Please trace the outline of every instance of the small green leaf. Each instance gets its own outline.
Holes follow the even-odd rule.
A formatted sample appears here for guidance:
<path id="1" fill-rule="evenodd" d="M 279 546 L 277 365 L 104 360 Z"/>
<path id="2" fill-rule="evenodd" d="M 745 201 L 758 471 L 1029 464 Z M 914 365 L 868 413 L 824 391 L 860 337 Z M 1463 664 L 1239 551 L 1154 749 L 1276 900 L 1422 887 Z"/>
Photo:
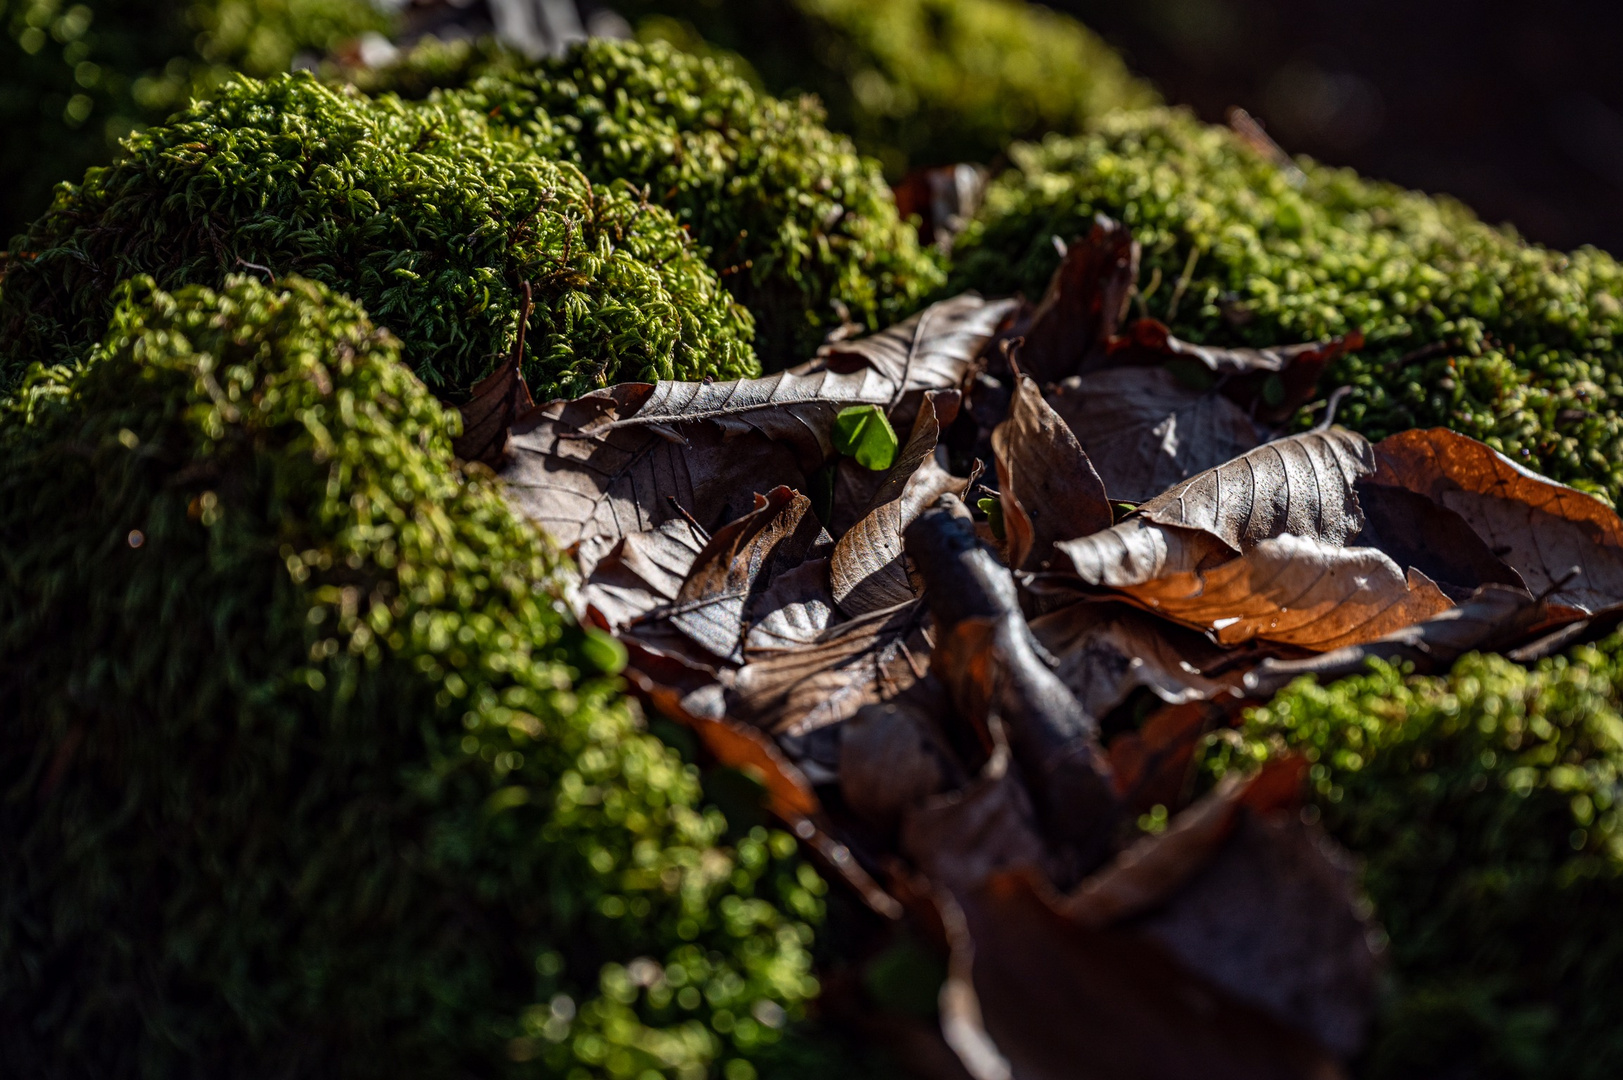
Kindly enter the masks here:
<path id="1" fill-rule="evenodd" d="M 833 429 L 833 440 L 835 447 L 840 453 L 853 458 L 860 465 L 874 471 L 888 469 L 895 459 L 900 442 L 883 411 L 877 406 L 871 404 L 845 408 L 837 414 Z"/>
<path id="2" fill-rule="evenodd" d="M 625 668 L 628 658 L 627 651 L 622 643 L 603 631 L 595 627 L 586 627 L 582 650 L 587 660 L 604 673 L 610 675 L 617 675 Z"/>
<path id="3" fill-rule="evenodd" d="M 1004 519 L 1000 499 L 996 497 L 986 497 L 977 501 L 977 506 L 986 516 L 994 536 L 997 540 L 1002 541 L 1006 539 Z"/>

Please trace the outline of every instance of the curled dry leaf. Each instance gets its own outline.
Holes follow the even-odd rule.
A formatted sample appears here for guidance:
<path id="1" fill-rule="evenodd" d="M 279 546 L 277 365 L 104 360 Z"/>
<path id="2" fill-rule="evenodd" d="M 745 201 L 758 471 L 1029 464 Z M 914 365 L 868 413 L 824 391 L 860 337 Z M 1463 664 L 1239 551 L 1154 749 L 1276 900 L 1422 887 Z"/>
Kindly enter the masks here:
<path id="1" fill-rule="evenodd" d="M 1344 548 L 1311 538 L 1287 534 L 1257 543 L 1240 556 L 1209 570 L 1179 572 L 1121 590 L 1126 596 L 1160 614 L 1212 633 L 1221 645 L 1235 645 L 1257 639 L 1324 651 L 1370 641 L 1448 609 L 1453 604 L 1427 577 L 1412 569 L 1406 574 L 1382 552 L 1367 548 Z"/>
<path id="2" fill-rule="evenodd" d="M 782 735 L 802 735 L 826 725 L 845 721 L 864 705 L 891 697 L 912 686 L 927 670 L 930 643 L 925 631 L 928 610 L 917 600 L 875 612 L 829 628 L 808 645 L 787 650 L 765 649 L 751 655 L 750 661 L 737 673 L 732 696 L 734 713 L 763 729 Z"/>
<path id="3" fill-rule="evenodd" d="M 992 437 L 1010 567 L 1046 566 L 1057 541 L 1086 536 L 1111 526 L 1113 517 L 1104 486 L 1074 434 L 1046 403 L 1032 378 L 1019 375 L 1007 419 L 994 430 Z"/>
<path id="4" fill-rule="evenodd" d="M 468 401 L 459 407 L 463 431 L 453 442 L 453 452 L 462 460 L 480 462 L 494 469 L 500 467 L 505 457 L 510 430 L 514 422 L 533 408 L 533 400 L 521 374 L 524 329 L 530 301 L 526 297 L 517 347 L 497 369 L 473 387 Z"/>
<path id="5" fill-rule="evenodd" d="M 1338 546 L 1362 529 L 1363 519 L 1354 487 L 1356 481 L 1374 470 L 1369 445 L 1360 435 L 1334 427 L 1277 440 L 1185 481 L 1139 507 L 1137 513 L 1112 528 L 1056 545 L 1087 584 L 1123 589 L 1142 586 L 1166 576 L 1199 572 L 1269 539 L 1290 533 Z"/>
<path id="6" fill-rule="evenodd" d="M 1355 546 L 1378 547 L 1400 565 L 1413 567 L 1431 578 L 1457 599 L 1463 599 L 1484 585 L 1495 584 L 1525 590 L 1523 578 L 1490 550 L 1487 544 L 1461 516 L 1419 493 L 1366 480 L 1356 488 L 1365 519 L 1364 529 L 1348 543 Z"/>
<path id="7" fill-rule="evenodd" d="M 1020 368 L 1041 382 L 1052 382 L 1074 374 L 1090 356 L 1104 352 L 1108 340 L 1115 334 L 1138 274 L 1140 249 L 1128 228 L 1100 214 L 1087 237 L 1071 241 L 1040 302 L 1009 334 L 1025 339 L 1018 353 Z"/>
<path id="8" fill-rule="evenodd" d="M 743 650 L 747 659 L 753 659 L 757 654 L 788 650 L 812 644 L 834 623 L 834 599 L 829 586 L 829 559 L 823 558 L 809 560 L 774 577 L 769 587 L 751 602 L 746 612 L 749 623 Z"/>
<path id="9" fill-rule="evenodd" d="M 764 496 L 757 496 L 755 510 L 718 531 L 700 552 L 673 602 L 658 614 L 694 642 L 721 660 L 736 664 L 743 663 L 744 614 L 750 598 L 767 586 L 773 569 L 798 566 L 817 541 L 821 528 L 810 511 L 810 499 L 785 487 L 777 487 Z"/>
<path id="10" fill-rule="evenodd" d="M 935 795 L 963 787 L 966 781 L 963 766 L 939 725 L 936 696 L 909 692 L 887 702 L 866 705 L 840 728 L 839 780 L 844 801 L 854 812 L 879 828 L 893 828 L 906 811 Z"/>
<path id="11" fill-rule="evenodd" d="M 1623 523 L 1615 512 L 1598 499 L 1527 470 L 1481 442 L 1444 429 L 1406 431 L 1382 440 L 1374 453 L 1380 467 L 1374 482 L 1416 491 L 1460 516 L 1481 536 L 1493 553 L 1518 572 L 1535 596 L 1592 611 L 1623 601 Z"/>
<path id="12" fill-rule="evenodd" d="M 603 541 L 592 541 L 582 545 L 581 561 L 594 567 L 583 588 L 583 599 L 598 623 L 616 633 L 651 612 L 674 601 L 708 539 L 686 519 L 676 517 L 647 532 L 629 534 L 612 543 L 602 555 L 586 549 Z"/>
<path id="13" fill-rule="evenodd" d="M 902 809 L 899 847 L 935 885 L 961 896 L 973 892 L 999 871 L 1019 868 L 1040 869 L 1052 861 L 1041 835 L 1027 787 L 1011 768 L 1011 756 L 1007 744 L 996 746 L 979 773 L 967 784 Z"/>
<path id="14" fill-rule="evenodd" d="M 1065 422 L 1096 469 L 1111 499 L 1137 504 L 1153 498 L 1171 486 L 1256 448 L 1263 440 L 1251 417 L 1221 393 L 1191 389 L 1164 367 L 1122 367 L 1067 379 L 1047 395 L 1048 403 Z"/>
<path id="15" fill-rule="evenodd" d="M 987 301 L 970 292 L 934 305 L 896 325 L 872 335 L 823 347 L 816 358 L 792 370 L 805 375 L 822 369 L 837 374 L 868 372 L 890 386 L 889 403 L 894 404 L 905 394 L 916 391 L 958 388 L 997 327 L 1016 306 L 1014 300 Z"/>

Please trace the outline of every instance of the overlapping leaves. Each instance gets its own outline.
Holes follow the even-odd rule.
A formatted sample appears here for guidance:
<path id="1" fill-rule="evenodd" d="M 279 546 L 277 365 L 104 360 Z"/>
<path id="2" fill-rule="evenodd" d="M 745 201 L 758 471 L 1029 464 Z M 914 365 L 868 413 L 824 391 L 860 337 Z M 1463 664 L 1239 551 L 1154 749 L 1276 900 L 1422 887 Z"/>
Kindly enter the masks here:
<path id="1" fill-rule="evenodd" d="M 1296 813 L 1305 763 L 1288 759 L 1199 795 L 1188 772 L 1195 740 L 1300 674 L 1346 675 L 1376 656 L 1434 669 L 1477 647 L 1530 656 L 1616 624 L 1623 604 L 1623 522 L 1602 502 L 1528 472 L 1482 444 L 1448 431 L 1406 432 L 1376 444 L 1328 422 L 1288 435 L 1330 357 L 1360 339 L 1232 351 L 1183 342 L 1130 312 L 1138 252 L 1125 228 L 1103 221 L 1073 244 L 1039 305 L 958 296 L 874 337 L 830 345 L 802 366 L 759 381 L 622 385 L 533 407 L 511 363 L 474 391 L 462 447 L 502 476 L 511 502 L 578 557 L 581 615 L 627 645 L 630 683 L 651 707 L 693 728 L 717 762 L 755 773 L 779 815 L 874 908 L 949 958 L 940 994 L 940 1039 L 976 1079 L 1069 1077 L 1084 1056 L 1098 1077 L 1333 1077 L 1360 1048 L 1372 1014 L 1379 963 L 1346 857 Z M 853 405 L 876 430 L 906 432 L 894 454 L 871 455 L 850 432 Z"/>

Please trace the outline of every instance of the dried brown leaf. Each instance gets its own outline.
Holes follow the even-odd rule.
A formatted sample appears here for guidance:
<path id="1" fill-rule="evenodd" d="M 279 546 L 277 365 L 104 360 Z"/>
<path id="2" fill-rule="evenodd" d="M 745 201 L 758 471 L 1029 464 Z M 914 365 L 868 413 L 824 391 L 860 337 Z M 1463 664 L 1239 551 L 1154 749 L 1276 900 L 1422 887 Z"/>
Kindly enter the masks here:
<path id="1" fill-rule="evenodd" d="M 521 335 L 520 346 L 496 370 L 473 387 L 469 400 L 458 408 L 464 432 L 453 441 L 453 452 L 464 461 L 478 461 L 492 468 L 498 468 L 504 459 L 510 430 L 514 422 L 533 408 L 533 400 L 520 372 L 523 351 Z"/>
<path id="2" fill-rule="evenodd" d="M 1074 240 L 1069 245 L 1042 298 L 1023 325 L 1012 331 L 1025 339 L 1017 355 L 1020 368 L 1042 383 L 1053 382 L 1074 374 L 1090 355 L 1103 352 L 1107 341 L 1113 336 L 1138 275 L 1140 249 L 1128 228 L 1102 215 L 1097 216 L 1088 236 Z"/>
<path id="3" fill-rule="evenodd" d="M 822 532 L 807 497 L 782 486 L 757 499 L 754 511 L 720 529 L 697 556 L 674 601 L 658 614 L 716 658 L 736 664 L 742 663 L 746 607 L 752 596 L 764 590 L 774 570 L 800 565 Z"/>
<path id="4" fill-rule="evenodd" d="M 897 695 L 924 675 L 930 646 L 925 630 L 927 610 L 915 600 L 894 608 L 871 613 L 831 628 L 807 646 L 785 650 L 761 650 L 737 674 L 733 694 L 735 714 L 764 729 L 782 735 L 799 735 L 849 718 L 864 705 Z"/>
<path id="5" fill-rule="evenodd" d="M 791 649 L 813 644 L 835 621 L 834 599 L 829 584 L 829 559 L 812 559 L 775 576 L 767 590 L 754 599 L 746 612 L 749 622 L 744 648 L 746 658 L 753 659 L 758 654 Z"/>
<path id="6" fill-rule="evenodd" d="M 1523 589 L 1489 584 L 1455 607 L 1367 643 L 1345 647 L 1301 660 L 1266 660 L 1244 676 L 1244 687 L 1251 696 L 1269 698 L 1298 676 L 1312 674 L 1323 682 L 1363 672 L 1371 659 L 1378 658 L 1391 663 L 1409 662 L 1420 674 L 1444 670 L 1465 653 L 1478 650 L 1501 651 L 1524 638 L 1537 626 L 1547 621 L 1548 609 Z"/>
<path id="7" fill-rule="evenodd" d="M 1064 380 L 1046 399 L 1076 437 L 1096 469 L 1111 499 L 1137 504 L 1153 498 L 1175 484 L 1256 448 L 1263 438 L 1251 418 L 1222 393 L 1190 389 L 1163 367 L 1122 367 Z"/>
<path id="8" fill-rule="evenodd" d="M 1016 306 L 1013 300 L 988 301 L 971 292 L 938 303 L 896 325 L 867 337 L 823 347 L 816 358 L 791 370 L 806 375 L 821 370 L 842 374 L 868 372 L 891 388 L 887 399 L 892 405 L 908 392 L 958 388 L 999 324 Z"/>
<path id="9" fill-rule="evenodd" d="M 1178 572 L 1120 590 L 1136 602 L 1164 616 L 1212 633 L 1218 642 L 1228 646 L 1259 639 L 1320 651 L 1371 641 L 1448 609 L 1453 603 L 1419 571 L 1404 572 L 1383 553 L 1369 548 L 1344 548 L 1306 537 L 1287 534 L 1257 543 L 1240 556 L 1209 570 Z"/>
<path id="10" fill-rule="evenodd" d="M 1473 528 L 1455 512 L 1437 504 L 1427 496 L 1410 490 L 1366 480 L 1358 485 L 1358 498 L 1365 517 L 1365 527 L 1348 544 L 1381 549 L 1400 565 L 1415 567 L 1457 598 L 1462 600 L 1484 585 L 1497 584 L 1517 589 L 1526 589 L 1522 577 L 1495 554 Z"/>
<path id="11" fill-rule="evenodd" d="M 1042 396 L 1034 380 L 1023 375 L 1018 378 L 1007 419 L 994 430 L 992 438 L 1007 540 L 1008 563 L 1015 569 L 1047 566 L 1057 541 L 1086 536 L 1112 526 L 1113 517 L 1104 485 L 1074 435 Z"/>
<path id="12" fill-rule="evenodd" d="M 999 745 L 970 783 L 903 809 L 898 846 L 935 885 L 960 895 L 978 888 L 996 872 L 1018 868 L 1046 868 L 1051 858 L 1040 834 L 1030 796 L 1018 773 L 1011 768 L 1012 760 L 1007 745 Z"/>
<path id="13" fill-rule="evenodd" d="M 1405 431 L 1381 441 L 1375 453 L 1380 468 L 1374 482 L 1402 487 L 1421 494 L 1459 515 L 1482 537 L 1492 552 L 1516 570 L 1533 593 L 1554 602 L 1594 611 L 1623 600 L 1623 520 L 1600 500 L 1530 471 L 1482 443 L 1445 429 Z"/>
<path id="14" fill-rule="evenodd" d="M 950 745 L 939 721 L 941 700 L 938 693 L 925 696 L 912 691 L 886 702 L 867 705 L 840 728 L 839 786 L 847 806 L 870 823 L 885 830 L 894 826 L 904 813 L 934 795 L 963 787 L 967 779 L 963 765 Z"/>
<path id="15" fill-rule="evenodd" d="M 651 612 L 674 601 L 708 539 L 685 519 L 676 517 L 647 532 L 629 534 L 613 543 L 601 556 L 583 546 L 581 562 L 594 566 L 583 587 L 584 601 L 602 625 L 617 632 Z"/>
<path id="16" fill-rule="evenodd" d="M 555 401 L 532 411 L 515 424 L 507 458 L 500 472 L 508 502 L 566 548 L 596 540 L 599 553 L 625 534 L 648 531 L 687 512 L 708 530 L 752 511 L 755 494 L 782 484 L 804 490 L 806 480 L 792 448 L 754 432 L 728 439 L 715 425 L 689 425 L 682 434 L 659 427 L 613 429 L 612 419 L 636 409 L 648 392 L 648 384 L 623 384 L 570 401 Z M 580 571 L 589 575 L 593 566 L 583 559 Z"/>

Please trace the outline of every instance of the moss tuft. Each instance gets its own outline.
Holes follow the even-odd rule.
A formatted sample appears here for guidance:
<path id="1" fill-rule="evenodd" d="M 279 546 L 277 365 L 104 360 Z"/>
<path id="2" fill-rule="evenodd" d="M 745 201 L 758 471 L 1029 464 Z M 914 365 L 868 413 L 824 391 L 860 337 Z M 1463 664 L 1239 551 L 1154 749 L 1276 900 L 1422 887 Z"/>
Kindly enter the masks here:
<path id="1" fill-rule="evenodd" d="M 415 104 L 328 88 L 304 74 L 232 83 L 218 97 L 132 139 L 121 161 L 62 191 L 7 264 L 0 300 L 0 377 L 14 381 L 32 359 L 72 357 L 105 329 L 115 280 L 150 273 L 164 289 L 190 283 L 216 286 L 227 274 L 258 266 L 261 273 L 306 275 L 352 295 L 402 339 L 405 354 L 426 382 L 445 393 L 467 388 L 511 345 L 523 280 L 535 283 L 537 305 L 528 340 L 527 374 L 537 394 L 578 394 L 604 383 L 631 379 L 733 377 L 756 373 L 749 316 L 732 301 L 677 222 L 622 183 L 594 185 L 571 166 L 543 159 L 478 113 L 451 101 Z"/>
<path id="2" fill-rule="evenodd" d="M 1304 678 L 1251 714 L 1241 737 L 1217 741 L 1207 758 L 1216 773 L 1290 747 L 1311 760 L 1312 805 L 1330 831 L 1365 860 L 1363 881 L 1389 937 L 1397 983 L 1364 1072 L 1368 1076 L 1611 1077 L 1623 1069 L 1623 940 L 1614 915 L 1623 899 L 1623 640 L 1614 639 L 1526 669 L 1494 656 L 1466 656 L 1447 677 L 1417 678 L 1378 663 L 1369 674 L 1322 686 Z"/>
<path id="3" fill-rule="evenodd" d="M 46 208 L 55 184 L 84 175 L 86 168 L 112 160 L 120 138 L 185 106 L 191 97 L 209 95 L 238 71 L 261 78 L 286 71 L 299 53 L 321 53 L 364 32 L 387 29 L 388 19 L 368 0 L 46 0 L 17 0 L 0 6 L 0 129 L 6 136 L 0 143 L 0 244 Z"/>
<path id="4" fill-rule="evenodd" d="M 107 340 L 78 365 L 37 370 L 0 413 L 0 695 L 7 703 L 0 734 L 0 1059 L 8 1076 L 201 1076 L 700 1075 L 763 1051 L 814 989 L 806 948 L 824 884 L 793 860 L 793 839 L 757 828 L 725 847 L 721 814 L 700 808 L 696 774 L 640 726 L 592 658 L 604 654 L 562 611 L 560 559 L 486 481 L 458 473 L 449 448 L 458 423 L 397 360 L 398 346 L 353 304 L 294 278 L 277 290 L 239 277 L 218 294 L 193 286 L 168 295 L 144 280 L 122 288 Z"/>
<path id="5" fill-rule="evenodd" d="M 471 107 L 520 132 L 541 155 L 574 162 L 594 183 L 629 182 L 687 226 L 730 291 L 757 318 L 759 352 L 769 368 L 805 360 L 841 320 L 833 301 L 843 304 L 853 318 L 876 330 L 911 313 L 943 279 L 931 252 L 921 251 L 913 227 L 899 220 L 890 191 L 874 162 L 858 157 L 847 138 L 829 133 L 820 106 L 806 98 L 782 101 L 759 92 L 723 60 L 689 55 L 659 42 L 646 45 L 598 40 L 580 44 L 563 58 L 531 65 L 488 45 L 428 42 L 407 54 L 393 70 L 364 76 L 367 85 L 424 92 L 433 87 L 454 88 L 433 100 Z"/>
<path id="6" fill-rule="evenodd" d="M 1192 272 L 1172 322 L 1177 333 L 1208 343 L 1276 344 L 1363 329 L 1370 347 L 1332 367 L 1325 385 L 1350 384 L 1354 391 L 1337 418 L 1375 437 L 1417 426 L 1446 426 L 1483 439 L 1518 461 L 1614 501 L 1623 490 L 1623 371 L 1615 344 L 1623 338 L 1623 271 L 1610 256 L 1590 248 L 1566 254 L 1547 251 L 1476 220 L 1466 208 L 1301 160 L 1299 178 L 1251 151 L 1225 129 L 1201 125 L 1186 114 L 1159 110 L 1114 116 L 1085 138 L 1055 138 L 1011 150 L 1015 167 L 993 184 L 982 211 L 956 245 L 952 286 L 1038 296 L 1059 259 L 1051 240 L 1084 234 L 1095 212 L 1125 220 L 1145 246 L 1142 286 L 1148 314 L 1164 317 L 1192 256 Z"/>
<path id="7" fill-rule="evenodd" d="M 878 158 L 894 180 L 913 167 L 995 160 L 1012 139 L 1035 137 L 1052 130 L 1076 132 L 1113 109 L 1148 106 L 1158 99 L 1153 89 L 1130 75 L 1122 59 L 1102 40 L 1072 17 L 1018 0 L 795 0 L 790 4 L 755 0 L 632 0 L 625 11 L 648 15 L 638 29 L 682 40 L 696 35 L 684 32 L 684 23 L 706 39 L 746 57 L 769 88 L 779 93 L 814 92 L 826 103 L 833 126 L 854 136 L 860 150 Z"/>

